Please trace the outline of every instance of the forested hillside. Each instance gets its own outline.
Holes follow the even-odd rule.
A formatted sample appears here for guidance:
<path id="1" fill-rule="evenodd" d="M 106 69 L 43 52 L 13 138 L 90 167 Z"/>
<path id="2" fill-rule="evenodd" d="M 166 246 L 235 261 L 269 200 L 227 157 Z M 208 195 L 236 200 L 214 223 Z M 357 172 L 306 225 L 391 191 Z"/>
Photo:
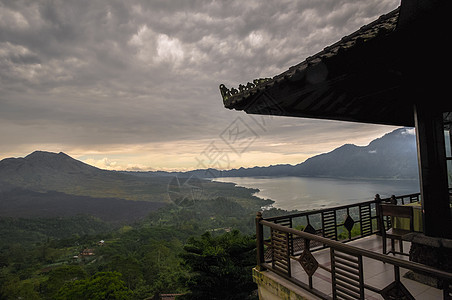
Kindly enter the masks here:
<path id="1" fill-rule="evenodd" d="M 253 237 L 255 212 L 271 202 L 252 196 L 255 191 L 227 184 L 202 185 L 205 190 L 200 199 L 193 199 L 191 206 L 182 207 L 173 203 L 165 206 L 134 223 L 122 224 L 82 215 L 70 217 L 45 218 L 0 217 L 0 299 L 145 299 L 160 293 L 170 293 L 183 294 L 185 299 L 196 299 L 197 295 L 218 295 L 219 299 L 229 293 L 230 299 L 254 299 L 256 295 L 249 269 L 255 264 L 254 241 Z M 234 271 L 234 288 L 227 285 L 205 285 L 209 276 L 215 276 L 217 282 L 221 282 L 224 272 L 203 274 L 199 261 L 210 261 L 209 266 L 214 270 L 229 268 Z M 267 214 L 279 213 L 276 209 Z"/>
<path id="2" fill-rule="evenodd" d="M 61 192 L 70 195 L 94 197 L 95 198 L 115 198 L 129 200 L 140 201 L 159 202 L 163 203 L 168 202 L 167 191 L 167 186 L 169 181 L 168 177 L 156 177 L 151 180 L 117 172 L 102 170 L 89 165 L 75 159 L 63 153 L 56 153 L 40 151 L 36 151 L 23 158 L 10 158 L 0 161 L 0 189 L 7 190 L 16 187 L 39 192 L 54 191 Z"/>

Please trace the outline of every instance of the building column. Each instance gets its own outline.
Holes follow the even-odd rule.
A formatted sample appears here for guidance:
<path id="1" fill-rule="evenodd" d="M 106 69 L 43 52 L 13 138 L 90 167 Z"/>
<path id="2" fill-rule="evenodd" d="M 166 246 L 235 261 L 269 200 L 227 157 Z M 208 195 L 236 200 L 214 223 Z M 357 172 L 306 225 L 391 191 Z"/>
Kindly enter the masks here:
<path id="1" fill-rule="evenodd" d="M 452 238 L 452 226 L 448 190 L 446 159 L 443 120 L 443 115 L 441 111 L 436 111 L 431 107 L 435 105 L 415 105 L 414 112 L 416 132 L 420 184 L 420 188 L 422 199 L 423 223 L 424 235 L 432 237 Z"/>

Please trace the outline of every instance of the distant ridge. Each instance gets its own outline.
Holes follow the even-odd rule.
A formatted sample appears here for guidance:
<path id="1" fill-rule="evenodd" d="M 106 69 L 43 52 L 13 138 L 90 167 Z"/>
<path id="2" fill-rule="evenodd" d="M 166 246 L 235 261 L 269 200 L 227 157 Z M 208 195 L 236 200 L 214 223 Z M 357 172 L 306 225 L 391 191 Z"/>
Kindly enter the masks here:
<path id="1" fill-rule="evenodd" d="M 297 176 L 320 177 L 362 178 L 385 179 L 418 179 L 418 174 L 416 141 L 413 128 L 400 128 L 384 135 L 383 137 L 375 139 L 366 146 L 358 146 L 351 144 L 346 144 L 333 150 L 333 151 L 315 156 L 308 159 L 304 162 L 296 165 L 279 165 L 261 168 L 241 169 L 222 172 L 222 176 Z"/>
<path id="2" fill-rule="evenodd" d="M 29 173 L 42 174 L 80 172 L 86 175 L 93 175 L 102 173 L 102 170 L 74 159 L 63 152 L 57 153 L 42 151 L 36 151 L 22 158 L 8 158 L 0 161 L 0 176 L 8 174 L 12 176 L 29 175 Z"/>
<path id="3" fill-rule="evenodd" d="M 119 172 L 104 170 L 100 169 L 77 160 L 62 152 L 56 153 L 41 151 L 36 151 L 23 158 L 8 158 L 0 161 L 0 188 L 9 189 L 12 187 L 17 187 L 31 190 L 39 192 L 52 191 L 56 191 L 74 195 L 109 198 L 120 198 L 128 200 L 142 200 L 154 202 L 168 202 L 166 192 L 168 179 L 163 179 L 158 177 L 152 178 L 141 178 Z"/>
<path id="4" fill-rule="evenodd" d="M 337 148 L 330 152 L 314 156 L 299 164 L 295 165 L 284 164 L 262 167 L 242 168 L 222 171 L 213 169 L 204 169 L 181 173 L 176 172 L 170 173 L 160 172 L 124 172 L 128 174 L 134 174 L 140 176 L 186 176 L 195 175 L 201 178 L 222 177 L 281 176 L 326 177 L 355 178 L 382 179 L 418 179 L 418 170 L 417 159 L 416 140 L 413 128 L 400 128 L 372 141 L 366 146 L 358 146 L 351 144 L 346 144 Z"/>
<path id="5" fill-rule="evenodd" d="M 0 182 L 2 181 L 15 186 L 40 191 L 52 190 L 64 192 L 72 192 L 76 186 L 84 186 L 98 179 L 126 176 L 122 174 L 117 174 L 91 166 L 75 159 L 62 152 L 56 153 L 41 151 L 35 151 L 23 158 L 8 158 L 0 161 Z"/>
<path id="6" fill-rule="evenodd" d="M 36 151 L 22 158 L 8 158 L 0 161 L 0 217 L 45 217 L 74 216 L 80 214 L 91 215 L 108 222 L 131 222 L 144 217 L 152 211 L 166 205 L 169 201 L 167 193 L 168 178 L 141 178 L 127 174 L 99 169 L 77 160 L 62 152 L 56 153 L 41 151 Z"/>
<path id="7" fill-rule="evenodd" d="M 175 175 L 188 177 L 194 175 L 201 178 L 222 177 L 279 176 L 296 176 L 394 179 L 418 179 L 418 174 L 416 142 L 413 128 L 400 128 L 372 141 L 366 146 L 359 146 L 347 144 L 337 148 L 330 152 L 314 156 L 299 164 L 295 165 L 282 164 L 265 167 L 242 168 L 223 171 L 212 169 L 203 169 L 187 172 L 121 172 L 102 170 L 77 160 L 62 152 L 56 153 L 41 151 L 36 151 L 23 158 L 8 158 L 0 161 L 0 191 L 14 187 L 26 188 L 37 191 L 58 191 L 70 194 L 92 196 L 95 190 L 94 196 L 143 200 L 136 197 L 130 197 L 131 193 L 129 187 L 121 189 L 125 183 L 139 182 L 138 186 L 144 183 L 151 185 L 153 189 L 159 189 L 163 195 L 166 191 L 166 186 L 162 188 L 159 183 L 167 180 L 161 178 Z"/>
<path id="8" fill-rule="evenodd" d="M 360 178 L 380 178 L 403 179 L 418 179 L 418 171 L 416 141 L 413 129 L 405 128 L 401 128 L 386 134 L 382 137 L 374 140 L 366 146 L 359 146 L 348 144 L 342 146 L 328 153 L 318 155 L 307 160 L 303 163 L 295 166 L 293 172 L 298 176 L 318 176 L 337 177 Z"/>

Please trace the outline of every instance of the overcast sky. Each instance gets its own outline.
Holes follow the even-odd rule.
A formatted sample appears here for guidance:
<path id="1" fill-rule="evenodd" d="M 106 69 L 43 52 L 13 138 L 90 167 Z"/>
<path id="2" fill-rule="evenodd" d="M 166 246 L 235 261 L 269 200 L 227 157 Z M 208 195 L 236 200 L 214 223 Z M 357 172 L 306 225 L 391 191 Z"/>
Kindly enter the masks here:
<path id="1" fill-rule="evenodd" d="M 234 87 L 260 77 L 273 77 L 400 5 L 398 0 L 201 1 L 134 1 L 93 0 L 81 1 L 20 1 L 0 0 L 0 159 L 8 157 L 22 157 L 36 150 L 62 152 L 88 163 L 107 169 L 182 170 L 205 167 L 227 168 L 284 163 L 296 164 L 313 155 L 332 150 L 345 143 L 368 144 L 371 140 L 395 129 L 396 127 L 282 117 L 264 118 L 224 109 L 218 87 L 221 83 Z M 239 127 L 248 130 L 240 144 L 230 138 L 232 130 Z"/>

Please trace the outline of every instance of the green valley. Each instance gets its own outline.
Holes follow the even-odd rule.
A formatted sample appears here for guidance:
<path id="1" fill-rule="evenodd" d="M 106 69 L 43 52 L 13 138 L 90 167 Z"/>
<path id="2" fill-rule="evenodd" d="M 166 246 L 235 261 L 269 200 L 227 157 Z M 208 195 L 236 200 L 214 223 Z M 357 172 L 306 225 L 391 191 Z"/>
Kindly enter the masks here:
<path id="1" fill-rule="evenodd" d="M 64 154 L 36 152 L 27 158 L 2 160 L 0 166 L 0 299 L 147 299 L 162 293 L 180 294 L 177 299 L 196 299 L 197 295 L 204 293 L 222 300 L 231 288 L 221 290 L 215 285 L 211 285 L 210 290 L 200 282 L 224 279 L 242 283 L 229 295 L 231 299 L 252 299 L 256 297 L 254 284 L 249 276 L 250 268 L 255 264 L 254 221 L 255 212 L 273 202 L 252 196 L 257 190 L 191 177 L 157 177 L 148 178 L 97 169 L 77 161 Z M 208 262 L 212 270 L 227 269 L 227 272 L 204 272 L 200 261 Z"/>

